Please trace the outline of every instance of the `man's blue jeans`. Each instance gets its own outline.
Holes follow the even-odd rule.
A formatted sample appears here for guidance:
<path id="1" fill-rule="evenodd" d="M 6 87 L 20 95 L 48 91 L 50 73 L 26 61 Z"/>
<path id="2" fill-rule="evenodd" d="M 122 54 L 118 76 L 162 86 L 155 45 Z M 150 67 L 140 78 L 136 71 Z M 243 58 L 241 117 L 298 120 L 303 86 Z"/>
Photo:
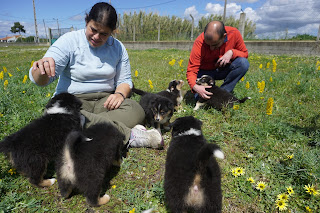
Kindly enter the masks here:
<path id="1" fill-rule="evenodd" d="M 238 57 L 230 64 L 225 66 L 226 67 L 220 67 L 214 70 L 199 70 L 197 77 L 198 78 L 199 78 L 203 75 L 208 75 L 212 77 L 213 79 L 218 80 L 223 80 L 224 78 L 224 82 L 221 86 L 221 89 L 222 88 L 229 92 L 232 92 L 238 81 L 245 75 L 249 68 L 249 63 L 247 59 L 248 58 Z"/>

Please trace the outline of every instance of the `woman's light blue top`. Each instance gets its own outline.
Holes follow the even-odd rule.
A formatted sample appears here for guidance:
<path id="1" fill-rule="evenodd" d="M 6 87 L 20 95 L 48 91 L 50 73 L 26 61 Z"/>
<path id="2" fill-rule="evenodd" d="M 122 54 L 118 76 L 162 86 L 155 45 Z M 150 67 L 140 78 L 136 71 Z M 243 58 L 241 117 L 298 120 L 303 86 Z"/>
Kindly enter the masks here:
<path id="1" fill-rule="evenodd" d="M 63 35 L 49 48 L 44 57 L 52 57 L 55 61 L 55 77 L 51 77 L 48 84 L 52 83 L 55 79 L 59 78 L 55 94 L 58 94 L 62 92 L 68 92 L 72 94 L 76 94 L 100 92 L 108 92 L 115 91 L 116 87 L 122 83 L 127 83 L 132 89 L 131 69 L 128 54 L 123 44 L 118 40 L 110 36 L 107 41 L 103 46 L 94 48 L 90 46 L 85 34 L 85 29 L 70 32 Z M 32 67 L 29 71 L 29 77 L 31 81 L 35 82 L 31 73 Z"/>

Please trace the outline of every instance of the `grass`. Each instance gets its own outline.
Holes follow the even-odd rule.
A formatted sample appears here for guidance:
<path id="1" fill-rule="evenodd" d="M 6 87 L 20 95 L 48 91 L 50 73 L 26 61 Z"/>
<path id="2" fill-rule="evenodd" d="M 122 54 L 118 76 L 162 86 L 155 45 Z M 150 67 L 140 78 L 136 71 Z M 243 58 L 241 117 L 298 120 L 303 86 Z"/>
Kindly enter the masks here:
<path id="1" fill-rule="evenodd" d="M 183 111 L 175 113 L 172 121 L 178 117 L 192 115 L 203 121 L 203 131 L 208 141 L 217 143 L 225 153 L 226 159 L 219 161 L 222 170 L 223 212 L 276 212 L 280 211 L 276 203 L 278 194 L 287 193 L 287 187 L 292 187 L 294 192 L 286 202 L 286 211 L 297 212 L 320 212 L 320 196 L 307 193 L 305 187 L 309 185 L 319 193 L 320 187 L 320 137 L 319 108 L 320 66 L 319 57 L 286 56 L 278 56 L 250 54 L 250 69 L 234 90 L 237 97 L 249 96 L 253 98 L 234 109 L 229 109 L 219 112 L 213 109 L 193 111 L 193 101 L 183 103 Z M 104 189 L 111 197 L 111 201 L 104 206 L 96 208 L 88 206 L 82 194 L 76 194 L 69 199 L 62 199 L 56 184 L 47 189 L 33 187 L 24 177 L 16 172 L 4 155 L 0 153 L 0 212 L 68 212 L 127 212 L 132 211 L 139 212 L 153 207 L 157 212 L 167 212 L 164 203 L 163 181 L 166 153 L 170 140 L 170 133 L 165 133 L 165 150 L 142 149 L 131 149 L 116 176 L 111 179 L 110 187 Z M 46 51 L 46 47 L 0 47 L 0 72 L 6 70 L 0 80 L 0 139 L 22 128 L 33 119 L 40 116 L 45 105 L 54 91 L 55 84 L 40 88 L 28 80 L 23 84 L 24 75 L 27 75 L 32 61 L 41 58 Z M 185 79 L 185 73 L 188 61 L 189 51 L 175 50 L 158 50 L 152 49 L 141 51 L 129 50 L 133 79 L 136 87 L 145 90 L 155 92 L 165 89 L 172 79 Z M 266 114 L 267 102 L 270 97 L 274 100 L 270 115 Z M 262 181 L 265 188 L 261 191 L 255 188 L 258 181 Z M 258 89 L 257 84 L 265 81 L 265 87 Z M 231 170 L 239 168 L 244 172 L 240 174 Z M 4 81 L 8 79 L 8 85 L 4 86 Z M 138 101 L 140 96 L 131 97 Z M 254 183 L 247 181 L 250 176 Z M 273 59 L 276 63 L 276 69 L 274 69 Z M 184 90 L 189 90 L 186 83 Z M 151 80 L 153 89 L 149 88 Z"/>

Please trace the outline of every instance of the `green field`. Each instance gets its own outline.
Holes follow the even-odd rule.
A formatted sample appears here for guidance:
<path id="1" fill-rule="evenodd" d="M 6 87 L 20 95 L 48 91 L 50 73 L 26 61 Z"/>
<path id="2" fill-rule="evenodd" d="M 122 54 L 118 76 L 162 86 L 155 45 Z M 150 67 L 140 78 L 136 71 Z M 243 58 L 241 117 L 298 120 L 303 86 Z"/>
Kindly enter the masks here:
<path id="1" fill-rule="evenodd" d="M 183 110 L 175 113 L 171 121 L 178 117 L 192 115 L 203 121 L 203 133 L 209 142 L 216 142 L 222 149 L 226 156 L 225 160 L 218 160 L 222 170 L 223 212 L 277 212 L 285 208 L 282 212 L 320 212 L 320 112 L 319 107 L 320 91 L 320 57 L 280 56 L 249 54 L 250 67 L 248 72 L 235 88 L 235 95 L 240 98 L 250 95 L 252 99 L 231 109 L 226 109 L 220 112 L 213 109 L 193 111 L 194 101 L 183 102 Z M 88 207 L 82 194 L 76 194 L 67 200 L 60 196 L 57 184 L 45 189 L 33 187 L 25 177 L 16 172 L 4 155 L 0 153 L 0 212 L 140 212 L 145 209 L 154 208 L 156 212 L 167 212 L 164 201 L 163 180 L 165 159 L 171 136 L 169 132 L 164 134 L 165 142 L 165 150 L 156 150 L 143 148 L 131 149 L 116 176 L 110 182 L 111 187 L 104 189 L 111 198 L 110 203 L 98 208 Z M 46 87 L 39 87 L 25 79 L 32 62 L 42 57 L 48 47 L 0 47 L 0 140 L 23 127 L 42 114 L 44 107 L 54 92 L 56 82 Z M 190 51 L 172 50 L 152 50 L 140 51 L 128 50 L 131 64 L 133 80 L 136 87 L 152 92 L 164 90 L 172 79 L 184 79 Z M 189 88 L 186 82 L 184 90 L 188 92 Z M 131 97 L 138 101 L 140 96 Z M 149 86 L 151 80 L 153 89 Z"/>

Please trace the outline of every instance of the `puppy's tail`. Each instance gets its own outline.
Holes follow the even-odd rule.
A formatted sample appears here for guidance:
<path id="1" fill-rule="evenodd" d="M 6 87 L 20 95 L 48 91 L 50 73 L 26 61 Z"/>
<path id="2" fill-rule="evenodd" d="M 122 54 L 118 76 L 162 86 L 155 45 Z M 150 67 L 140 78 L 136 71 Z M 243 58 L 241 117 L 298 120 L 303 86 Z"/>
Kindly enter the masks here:
<path id="1" fill-rule="evenodd" d="M 146 92 L 142 90 L 138 89 L 133 86 L 132 91 L 132 92 L 142 96 L 148 93 L 149 92 Z"/>
<path id="2" fill-rule="evenodd" d="M 243 103 L 247 100 L 252 98 L 250 97 L 246 97 L 244 98 L 240 100 L 239 99 L 239 103 Z"/>
<path id="3" fill-rule="evenodd" d="M 85 137 L 84 137 L 80 131 L 73 131 L 69 133 L 66 139 L 66 143 L 65 144 L 71 148 L 72 148 L 78 145 L 78 144 L 83 142 L 93 140 Z"/>
<path id="4" fill-rule="evenodd" d="M 224 159 L 224 154 L 221 150 L 219 146 L 215 144 L 210 144 L 208 143 L 202 147 L 198 153 L 198 157 L 197 155 L 198 161 L 198 166 L 201 170 L 201 168 L 205 168 L 209 160 L 212 155 L 217 158 L 222 159 Z"/>

